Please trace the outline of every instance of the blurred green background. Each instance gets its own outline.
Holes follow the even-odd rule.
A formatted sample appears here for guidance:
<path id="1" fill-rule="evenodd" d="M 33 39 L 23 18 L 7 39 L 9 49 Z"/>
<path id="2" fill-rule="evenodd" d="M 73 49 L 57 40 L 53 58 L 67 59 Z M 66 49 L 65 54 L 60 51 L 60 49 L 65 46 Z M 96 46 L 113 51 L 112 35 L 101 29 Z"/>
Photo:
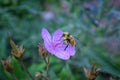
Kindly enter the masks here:
<path id="1" fill-rule="evenodd" d="M 76 52 L 75 56 L 71 57 L 71 59 L 67 61 L 64 61 L 59 59 L 54 56 L 51 56 L 49 73 L 50 77 L 50 80 L 86 80 L 85 75 L 83 69 L 83 67 L 89 68 L 93 65 L 91 64 L 96 64 L 101 70 L 112 74 L 116 76 L 120 76 L 120 0 L 0 0 L 0 59 L 1 59 L 5 60 L 10 54 L 11 56 L 11 49 L 9 41 L 6 34 L 10 33 L 13 39 L 17 45 L 19 45 L 23 44 L 25 49 L 25 53 L 23 57 L 24 62 L 27 68 L 34 76 L 36 72 L 41 71 L 44 75 L 46 68 L 45 64 L 40 56 L 39 57 L 38 50 L 38 43 L 43 43 L 43 41 L 41 37 L 41 29 L 44 27 L 48 29 L 51 34 L 56 30 L 59 29 L 69 32 L 74 36 L 77 42 L 76 48 Z M 22 69 L 18 61 L 14 58 L 13 57 L 14 69 L 15 74 L 19 79 L 20 80 L 30 80 L 28 76 Z M 4 70 L 2 65 L 0 63 L 0 80 L 13 80 L 10 74 Z M 103 77 L 99 77 L 95 80 L 109 80 Z"/>

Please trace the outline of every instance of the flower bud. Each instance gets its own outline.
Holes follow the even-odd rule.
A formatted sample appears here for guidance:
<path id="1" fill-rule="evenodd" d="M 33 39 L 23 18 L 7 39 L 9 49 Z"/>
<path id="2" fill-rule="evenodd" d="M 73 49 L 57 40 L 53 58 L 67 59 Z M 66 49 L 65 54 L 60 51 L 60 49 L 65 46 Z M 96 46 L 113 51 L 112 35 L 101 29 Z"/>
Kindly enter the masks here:
<path id="1" fill-rule="evenodd" d="M 85 76 L 90 80 L 95 80 L 99 73 L 100 69 L 98 67 L 97 69 L 95 65 L 94 64 L 90 70 L 89 70 L 85 68 L 83 68 L 85 73 Z"/>
<path id="2" fill-rule="evenodd" d="M 5 70 L 9 71 L 7 72 L 12 72 L 13 70 L 13 66 L 11 61 L 11 57 L 10 56 L 4 61 L 5 60 L 1 60 L 3 66 Z"/>
<path id="3" fill-rule="evenodd" d="M 39 47 L 39 53 L 44 59 L 47 55 L 47 52 L 45 48 L 41 45 L 37 46 Z"/>
<path id="4" fill-rule="evenodd" d="M 18 47 L 16 45 L 13 40 L 10 39 L 10 43 L 12 48 L 12 52 L 11 50 L 12 55 L 13 55 L 18 59 L 22 58 L 23 54 L 24 54 L 24 50 L 22 45 Z"/>

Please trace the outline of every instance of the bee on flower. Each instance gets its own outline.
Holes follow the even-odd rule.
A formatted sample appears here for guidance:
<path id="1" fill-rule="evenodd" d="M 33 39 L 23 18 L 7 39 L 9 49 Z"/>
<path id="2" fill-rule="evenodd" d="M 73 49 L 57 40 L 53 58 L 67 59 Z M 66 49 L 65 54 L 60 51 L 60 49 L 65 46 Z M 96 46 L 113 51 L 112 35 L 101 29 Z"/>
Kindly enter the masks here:
<path id="1" fill-rule="evenodd" d="M 64 43 L 67 45 L 64 50 L 66 50 L 66 48 L 70 45 L 75 46 L 76 45 L 76 41 L 75 40 L 70 33 L 66 32 L 64 32 L 62 36 L 64 40 Z"/>

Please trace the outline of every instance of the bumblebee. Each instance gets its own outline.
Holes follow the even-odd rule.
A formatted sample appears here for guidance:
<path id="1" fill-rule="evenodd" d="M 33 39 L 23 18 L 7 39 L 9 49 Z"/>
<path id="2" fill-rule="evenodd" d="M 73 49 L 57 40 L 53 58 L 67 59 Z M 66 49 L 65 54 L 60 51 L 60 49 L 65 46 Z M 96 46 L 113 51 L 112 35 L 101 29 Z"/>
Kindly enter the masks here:
<path id="1" fill-rule="evenodd" d="M 64 38 L 64 43 L 67 45 L 64 50 L 66 50 L 66 49 L 69 45 L 74 46 L 76 45 L 76 41 L 75 40 L 72 36 L 73 35 L 69 35 L 71 34 L 67 32 L 64 32 L 62 36 L 63 40 Z"/>

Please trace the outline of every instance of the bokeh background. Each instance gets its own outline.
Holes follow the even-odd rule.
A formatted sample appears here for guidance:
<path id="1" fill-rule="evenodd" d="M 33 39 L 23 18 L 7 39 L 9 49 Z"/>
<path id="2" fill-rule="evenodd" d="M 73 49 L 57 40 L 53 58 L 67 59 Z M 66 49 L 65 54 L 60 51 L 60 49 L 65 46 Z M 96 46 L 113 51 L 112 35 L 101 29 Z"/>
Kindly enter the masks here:
<path id="1" fill-rule="evenodd" d="M 50 80 L 86 80 L 85 73 L 84 75 L 83 67 L 90 68 L 91 68 L 92 64 L 96 64 L 101 70 L 109 73 L 115 76 L 120 76 L 120 0 L 0 0 L 0 59 L 1 59 L 5 60 L 10 54 L 11 56 L 11 49 L 7 34 L 10 33 L 12 38 L 15 42 L 18 46 L 19 45 L 23 44 L 25 49 L 25 53 L 23 57 L 24 62 L 27 68 L 34 76 L 36 72 L 41 71 L 44 75 L 46 68 L 46 66 L 41 57 L 39 56 L 38 51 L 38 43 L 43 43 L 43 41 L 41 37 L 41 29 L 44 27 L 48 29 L 51 34 L 58 29 L 69 32 L 74 36 L 77 42 L 76 49 L 76 53 L 70 60 L 66 61 L 61 60 L 52 55 L 51 57 L 50 64 L 49 75 L 50 73 Z M 16 75 L 19 79 L 20 80 L 30 80 L 28 76 L 22 69 L 18 61 L 14 58 L 13 58 L 15 76 Z M 0 63 L 0 80 L 13 80 L 10 74 L 4 70 L 3 66 Z M 107 79 L 99 76 L 98 75 L 97 80 L 109 80 Z"/>

